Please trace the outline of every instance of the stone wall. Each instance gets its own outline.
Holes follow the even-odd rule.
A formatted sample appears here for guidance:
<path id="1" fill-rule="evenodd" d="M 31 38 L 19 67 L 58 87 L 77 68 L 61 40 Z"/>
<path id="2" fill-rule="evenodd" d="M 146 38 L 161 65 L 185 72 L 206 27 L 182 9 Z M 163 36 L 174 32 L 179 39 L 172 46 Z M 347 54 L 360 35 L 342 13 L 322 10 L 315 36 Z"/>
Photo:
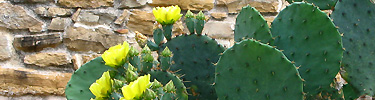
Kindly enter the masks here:
<path id="1" fill-rule="evenodd" d="M 209 20 L 205 26 L 204 33 L 213 38 L 215 38 L 223 45 L 227 47 L 233 45 L 233 32 L 236 15 L 241 8 L 248 4 L 258 9 L 265 17 L 268 22 L 271 22 L 280 10 L 287 5 L 283 0 L 0 0 L 0 99 L 20 99 L 55 100 L 64 99 L 64 88 L 73 71 L 86 62 L 98 56 L 111 46 L 127 41 L 132 45 L 140 49 L 136 44 L 135 39 L 135 30 L 151 37 L 155 21 L 152 12 L 153 7 L 158 6 L 179 5 L 185 14 L 187 10 L 191 10 L 195 13 L 202 9 Z M 175 24 L 173 33 L 177 35 L 188 32 L 183 23 L 180 21 Z"/>

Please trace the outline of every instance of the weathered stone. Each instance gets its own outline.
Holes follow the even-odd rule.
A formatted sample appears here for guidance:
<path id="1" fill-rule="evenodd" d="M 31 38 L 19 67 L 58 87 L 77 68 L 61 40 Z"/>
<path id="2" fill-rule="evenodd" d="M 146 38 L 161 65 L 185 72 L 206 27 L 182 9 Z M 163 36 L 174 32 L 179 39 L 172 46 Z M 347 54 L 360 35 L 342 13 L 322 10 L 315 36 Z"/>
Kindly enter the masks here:
<path id="1" fill-rule="evenodd" d="M 4 96 L 0 96 L 0 100 L 66 100 L 66 97 L 64 96 L 52 96 L 54 95 L 46 96 L 39 96 L 31 95 L 27 95 L 25 96 L 10 97 Z"/>
<path id="2" fill-rule="evenodd" d="M 125 9 L 124 9 L 123 13 L 116 19 L 114 23 L 118 25 L 120 25 L 126 21 L 127 20 L 129 11 Z"/>
<path id="3" fill-rule="evenodd" d="M 29 29 L 30 32 L 41 32 L 42 30 L 43 23 L 35 18 L 27 14 L 24 8 L 20 6 L 9 4 L 11 3 L 0 3 L 0 15 L 3 17 L 0 17 L 0 25 L 1 27 L 5 27 L 11 29 Z"/>
<path id="4" fill-rule="evenodd" d="M 122 34 L 126 34 L 130 31 L 127 29 L 120 29 L 115 31 L 118 33 Z"/>
<path id="5" fill-rule="evenodd" d="M 214 6 L 214 4 L 215 0 L 152 0 L 152 2 L 148 5 L 155 6 L 166 6 L 175 5 L 179 5 L 181 9 L 186 10 L 193 10 L 197 11 L 202 10 L 211 10 Z"/>
<path id="6" fill-rule="evenodd" d="M 31 69 L 21 68 L 4 68 L 0 66 L 0 95 L 14 96 L 25 95 L 31 95 L 60 95 L 60 96 L 64 95 L 64 89 L 72 74 L 70 73 L 66 73 L 51 71 L 40 71 Z"/>
<path id="7" fill-rule="evenodd" d="M 58 4 L 59 4 L 66 7 L 75 7 L 88 8 L 92 8 L 105 7 L 112 6 L 114 1 L 115 0 L 58 0 Z"/>
<path id="8" fill-rule="evenodd" d="M 48 27 L 49 30 L 63 30 L 68 26 L 71 24 L 72 20 L 70 18 L 66 18 L 56 17 L 58 18 L 53 18 L 50 25 Z"/>
<path id="9" fill-rule="evenodd" d="M 46 34 L 28 35 L 16 35 L 14 39 L 13 46 L 17 48 L 18 49 L 25 51 L 39 51 L 46 47 L 54 47 L 61 43 L 62 41 L 61 36 L 60 38 L 60 33 L 49 33 L 51 34 Z"/>
<path id="10" fill-rule="evenodd" d="M 185 30 L 184 25 L 183 27 L 184 23 L 183 25 L 182 21 L 176 21 L 175 25 L 174 23 L 173 26 L 173 30 L 172 28 L 173 32 L 172 30 L 173 35 L 179 35 L 184 34 L 188 32 L 188 30 Z"/>
<path id="11" fill-rule="evenodd" d="M 120 0 L 120 3 L 115 3 L 115 7 L 120 8 L 133 8 L 140 7 L 144 6 L 147 2 L 149 0 Z"/>
<path id="12" fill-rule="evenodd" d="M 73 14 L 73 9 L 69 9 L 56 7 L 50 7 L 48 8 L 48 12 L 47 16 L 51 17 L 62 16 L 69 16 Z"/>
<path id="13" fill-rule="evenodd" d="M 74 67 L 74 70 L 77 70 L 78 69 L 84 64 L 97 57 L 101 56 L 101 54 L 75 54 L 74 56 L 73 54 L 73 59 L 72 59 Z"/>
<path id="14" fill-rule="evenodd" d="M 71 63 L 71 59 L 69 57 L 67 53 L 55 53 L 49 52 L 47 53 L 40 53 L 28 55 L 26 55 L 24 59 L 24 63 L 28 64 L 35 65 L 42 67 L 54 66 L 58 66 L 65 65 Z"/>
<path id="15" fill-rule="evenodd" d="M 18 3 L 43 3 L 55 1 L 53 0 L 8 0 L 10 1 Z"/>
<path id="16" fill-rule="evenodd" d="M 99 29 L 88 29 L 81 27 L 68 27 L 64 36 L 64 43 L 68 48 L 69 49 L 75 51 L 91 51 L 95 52 L 100 53 L 112 46 L 114 46 L 123 42 L 124 40 L 125 42 L 126 37 L 118 35 L 111 33 L 102 33 L 105 32 L 109 32 L 107 31 L 99 31 Z"/>
<path id="17" fill-rule="evenodd" d="M 227 13 L 221 12 L 214 12 L 210 14 L 214 19 L 218 20 L 222 20 L 226 18 L 227 17 L 228 17 Z"/>
<path id="18" fill-rule="evenodd" d="M 75 22 L 77 22 L 77 20 L 80 14 L 81 10 L 81 8 L 78 8 L 76 12 L 71 16 L 71 19 Z"/>
<path id="19" fill-rule="evenodd" d="M 129 22 L 128 20 L 127 26 L 130 30 L 134 31 L 138 31 L 142 33 L 143 34 L 152 35 L 154 22 L 155 22 L 155 18 L 154 18 L 152 13 L 150 12 L 143 11 L 139 10 L 133 10 L 130 15 L 129 18 Z"/>
<path id="20" fill-rule="evenodd" d="M 98 24 L 100 16 L 99 18 L 99 16 L 92 13 L 86 12 L 82 13 L 78 16 L 77 22 L 83 23 L 86 24 Z"/>
<path id="21" fill-rule="evenodd" d="M 242 7 L 248 5 L 248 4 L 253 7 L 257 9 L 258 11 L 263 12 L 278 12 L 279 8 L 280 9 L 282 2 L 278 0 L 218 0 L 216 1 L 217 5 L 224 5 L 228 7 L 229 14 L 230 13 L 236 13 L 240 11 Z"/>
<path id="22" fill-rule="evenodd" d="M 34 12 L 39 15 L 44 16 L 48 15 L 47 14 L 47 9 L 44 7 L 38 7 L 34 9 Z"/>
<path id="23" fill-rule="evenodd" d="M 0 61 L 3 61 L 11 58 L 12 54 L 11 56 L 12 53 L 11 50 L 12 52 L 12 47 L 10 42 L 10 38 L 9 37 L 4 35 L 6 33 L 0 33 L 1 37 L 0 38 L 0 49 L 1 47 L 0 52 Z"/>
<path id="24" fill-rule="evenodd" d="M 211 37 L 214 38 L 229 39 L 234 38 L 234 33 L 232 28 L 231 25 L 235 23 L 222 22 L 218 21 L 210 21 L 205 24 L 205 25 L 202 33 L 207 34 Z"/>

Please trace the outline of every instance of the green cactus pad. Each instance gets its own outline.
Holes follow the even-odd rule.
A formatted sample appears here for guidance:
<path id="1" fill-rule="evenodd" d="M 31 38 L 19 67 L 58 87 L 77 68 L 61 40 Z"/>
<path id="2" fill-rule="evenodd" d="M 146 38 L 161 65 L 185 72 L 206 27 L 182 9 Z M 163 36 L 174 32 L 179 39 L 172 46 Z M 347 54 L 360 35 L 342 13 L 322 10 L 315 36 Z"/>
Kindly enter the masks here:
<path id="1" fill-rule="evenodd" d="M 237 42 L 247 38 L 253 38 L 259 40 L 264 43 L 268 43 L 271 42 L 272 38 L 267 22 L 265 20 L 257 10 L 252 7 L 248 6 L 244 7 L 243 7 L 241 11 L 237 17 L 235 26 L 234 35 L 234 40 Z"/>
<path id="2" fill-rule="evenodd" d="M 328 94 L 321 94 L 324 99 L 331 98 L 337 98 L 329 96 L 333 94 L 337 94 L 337 90 L 333 92 L 329 90 L 335 90 L 330 85 L 333 81 L 339 70 L 343 51 L 341 37 L 335 26 L 327 15 L 316 7 L 310 4 L 301 2 L 296 2 L 283 9 L 275 19 L 272 25 L 271 32 L 276 38 L 274 44 L 278 49 L 283 50 L 283 52 L 288 58 L 290 60 L 295 62 L 295 66 L 299 67 L 299 72 L 301 76 L 305 81 L 304 86 L 304 90 L 308 99 L 322 99 L 318 94 L 322 93 L 329 92 Z"/>
<path id="3" fill-rule="evenodd" d="M 171 80 L 172 80 L 174 85 L 175 85 L 176 89 L 177 98 L 174 99 L 182 100 L 186 100 L 188 99 L 188 95 L 186 89 L 186 88 L 183 83 L 182 80 L 178 79 L 180 78 L 171 73 L 163 71 L 152 71 L 148 73 L 151 75 L 151 80 L 157 79 L 160 83 L 165 85 L 166 84 Z"/>
<path id="4" fill-rule="evenodd" d="M 109 70 L 114 70 L 114 69 L 110 67 L 105 65 L 105 63 L 102 58 L 103 57 L 98 57 L 94 59 L 80 67 L 79 69 L 75 71 L 71 77 L 70 81 L 67 84 L 65 91 L 66 96 L 67 100 L 88 100 L 91 98 L 95 98 L 95 97 L 91 92 L 89 89 L 89 88 L 91 85 L 93 83 L 102 76 L 103 72 L 105 72 Z"/>
<path id="5" fill-rule="evenodd" d="M 215 40 L 203 35 L 192 34 L 190 35 L 185 35 L 179 36 L 169 41 L 161 47 L 162 51 L 166 46 L 172 51 L 173 55 L 172 59 L 174 62 L 170 69 L 172 71 L 177 71 L 177 74 L 185 75 L 181 78 L 185 81 L 189 81 L 184 84 L 188 87 L 189 98 L 193 100 L 198 99 L 209 100 L 213 100 L 217 99 L 217 97 L 213 86 L 212 85 L 214 82 L 214 74 L 215 70 L 214 63 L 216 63 L 219 58 L 219 54 L 224 51 L 224 47 L 218 44 Z"/>
<path id="6" fill-rule="evenodd" d="M 304 1 L 309 3 L 313 3 L 314 5 L 319 7 L 319 9 L 324 10 L 332 9 L 335 5 L 337 1 L 338 0 L 285 0 L 289 2 L 289 3 L 298 2 Z"/>
<path id="7" fill-rule="evenodd" d="M 343 77 L 351 86 L 344 87 L 344 94 L 347 99 L 353 99 L 357 98 L 362 95 L 366 94 L 371 96 L 375 96 L 375 65 L 375 55 L 374 51 L 375 45 L 375 33 L 375 4 L 369 0 L 340 0 L 338 1 L 334 11 L 331 16 L 333 19 L 335 24 L 339 27 L 339 31 L 343 34 L 343 44 L 345 49 L 342 66 L 344 71 L 341 73 Z M 354 90 L 352 91 L 345 91 L 347 90 Z M 346 95 L 348 94 L 354 94 L 352 95 Z"/>
<path id="8" fill-rule="evenodd" d="M 278 100 L 282 99 L 295 100 L 303 100 L 303 83 L 301 77 L 300 77 L 296 68 L 280 51 L 268 45 L 258 42 L 258 41 L 246 39 L 236 44 L 232 47 L 226 50 L 223 54 L 218 62 L 216 69 L 216 73 L 215 86 L 216 92 L 220 100 Z"/>

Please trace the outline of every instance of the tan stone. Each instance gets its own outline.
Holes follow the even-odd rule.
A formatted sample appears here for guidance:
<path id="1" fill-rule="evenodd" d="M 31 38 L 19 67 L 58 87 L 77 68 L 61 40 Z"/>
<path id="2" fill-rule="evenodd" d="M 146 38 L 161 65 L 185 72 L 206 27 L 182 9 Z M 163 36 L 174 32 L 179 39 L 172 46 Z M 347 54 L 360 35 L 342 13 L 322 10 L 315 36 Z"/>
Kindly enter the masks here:
<path id="1" fill-rule="evenodd" d="M 71 16 L 71 19 L 75 22 L 77 22 L 77 20 L 80 14 L 81 10 L 81 8 L 78 8 L 76 12 Z"/>
<path id="2" fill-rule="evenodd" d="M 50 25 L 48 27 L 49 30 L 63 30 L 68 26 L 71 24 L 72 20 L 70 18 L 66 18 L 56 17 L 58 18 L 53 18 Z"/>
<path id="3" fill-rule="evenodd" d="M 214 6 L 214 4 L 215 0 L 153 0 L 151 1 L 153 2 L 148 5 L 155 6 L 165 6 L 176 5 L 180 6 L 181 9 L 186 10 L 193 10 L 197 11 L 202 10 L 211 10 Z"/>
<path id="4" fill-rule="evenodd" d="M 75 51 L 91 51 L 95 52 L 100 53 L 112 46 L 114 46 L 118 44 L 123 43 L 124 40 L 125 42 L 126 37 L 114 34 L 113 31 L 106 31 L 98 29 L 88 29 L 81 27 L 68 27 L 64 36 L 64 43 L 68 48 L 69 49 Z M 106 33 L 108 32 L 113 32 L 111 33 Z"/>
<path id="5" fill-rule="evenodd" d="M 279 0 L 219 0 L 215 2 L 218 4 L 216 5 L 223 5 L 228 7 L 229 14 L 230 13 L 238 13 L 241 9 L 243 7 L 249 5 L 252 7 L 256 8 L 259 12 L 279 12 L 276 10 L 280 9 L 279 6 L 282 2 L 279 2 Z"/>
<path id="6" fill-rule="evenodd" d="M 47 14 L 47 9 L 44 7 L 38 7 L 34 9 L 34 12 L 39 15 L 46 16 Z"/>
<path id="7" fill-rule="evenodd" d="M 155 18 L 154 18 L 152 13 L 150 12 L 143 11 L 139 10 L 133 10 L 130 15 L 129 18 L 129 22 L 128 20 L 127 26 L 130 30 L 134 31 L 138 31 L 142 33 L 143 34 L 152 35 L 154 22 L 155 22 Z"/>
<path id="8" fill-rule="evenodd" d="M 0 33 L 1 37 L 0 38 L 0 61 L 2 61 L 10 59 L 12 55 L 12 48 L 13 46 L 11 44 L 11 37 L 10 39 L 8 35 L 11 34 L 6 30 L 1 30 Z"/>
<path id="9" fill-rule="evenodd" d="M 105 7 L 112 6 L 114 1 L 115 0 L 58 0 L 58 4 L 59 4 L 66 7 L 75 7 L 88 8 L 92 8 Z"/>
<path id="10" fill-rule="evenodd" d="M 98 24 L 99 23 L 99 19 L 100 17 L 99 16 L 92 13 L 86 12 L 82 13 L 81 12 L 79 16 L 78 17 L 77 22 L 85 24 L 90 25 Z"/>
<path id="11" fill-rule="evenodd" d="M 141 7 L 145 5 L 146 5 L 146 4 L 148 0 L 121 0 L 121 2 L 119 3 L 117 3 L 119 5 L 116 5 L 116 2 L 115 5 L 115 7 L 122 8 L 132 8 Z"/>
<path id="12" fill-rule="evenodd" d="M 213 18 L 218 20 L 222 20 L 227 17 L 228 17 L 227 13 L 223 12 L 214 12 L 210 14 Z"/>
<path id="13" fill-rule="evenodd" d="M 179 35 L 184 34 L 188 32 L 188 30 L 185 30 L 184 25 L 183 27 L 184 23 L 183 25 L 182 21 L 177 21 L 174 25 L 173 23 L 173 27 L 172 31 L 173 35 Z"/>
<path id="14" fill-rule="evenodd" d="M 120 25 L 125 21 L 127 20 L 129 11 L 125 9 L 124 9 L 123 13 L 116 19 L 114 23 L 118 25 Z"/>
<path id="15" fill-rule="evenodd" d="M 53 96 L 55 95 L 44 96 L 36 95 L 38 96 L 32 95 L 26 95 L 24 96 L 9 97 L 7 96 L 0 96 L 0 100 L 67 100 L 65 96 Z"/>
<path id="16" fill-rule="evenodd" d="M 40 71 L 31 69 L 21 68 L 4 68 L 0 66 L 0 92 L 2 95 L 15 96 L 28 94 L 37 95 L 64 95 L 64 89 L 72 74 L 70 73 L 66 73 L 51 71 Z"/>
<path id="17" fill-rule="evenodd" d="M 234 23 L 223 22 L 217 21 L 210 21 L 205 24 L 205 25 L 202 33 L 205 34 L 209 34 L 207 35 L 213 38 L 224 39 L 230 39 L 234 38 L 234 33 L 232 27 L 231 29 L 231 25 Z"/>
<path id="18" fill-rule="evenodd" d="M 265 16 L 264 18 L 267 22 L 268 25 L 271 26 L 271 24 L 275 18 L 277 16 Z"/>
<path id="19" fill-rule="evenodd" d="M 41 32 L 42 30 L 43 22 L 42 22 L 31 16 L 27 14 L 24 8 L 20 6 L 9 4 L 11 3 L 0 3 L 0 15 L 4 16 L 0 18 L 0 27 L 5 27 L 11 29 L 29 29 L 30 32 Z"/>
<path id="20" fill-rule="evenodd" d="M 48 12 L 47 16 L 51 17 L 62 16 L 69 16 L 73 14 L 73 10 L 71 9 L 62 8 L 56 7 L 50 7 L 48 8 Z"/>
<path id="21" fill-rule="evenodd" d="M 54 66 L 58 66 L 65 65 L 71 63 L 71 59 L 70 59 L 68 54 L 66 53 L 59 53 L 50 52 L 46 53 L 40 53 L 28 55 L 26 55 L 24 59 L 24 63 L 29 64 L 36 65 L 42 67 Z"/>
<path id="22" fill-rule="evenodd" d="M 130 31 L 127 29 L 120 29 L 115 31 L 118 33 L 122 34 L 126 34 Z"/>
<path id="23" fill-rule="evenodd" d="M 82 65 L 88 62 L 97 57 L 101 56 L 101 54 L 77 54 L 73 55 L 72 59 L 74 67 L 74 71 L 75 70 L 79 69 Z"/>
<path id="24" fill-rule="evenodd" d="M 43 34 L 29 35 L 18 35 L 14 37 L 13 46 L 17 48 L 18 49 L 25 51 L 40 51 L 47 47 L 55 47 L 61 43 L 62 41 L 60 34 L 61 33 L 56 32 L 56 33 Z"/>

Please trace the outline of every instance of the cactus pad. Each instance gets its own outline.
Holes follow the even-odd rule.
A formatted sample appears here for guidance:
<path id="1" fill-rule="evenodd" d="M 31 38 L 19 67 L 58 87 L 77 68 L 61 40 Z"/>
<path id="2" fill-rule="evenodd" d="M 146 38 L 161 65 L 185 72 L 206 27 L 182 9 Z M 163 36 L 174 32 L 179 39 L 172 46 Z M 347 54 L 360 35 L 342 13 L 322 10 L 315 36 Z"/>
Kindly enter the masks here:
<path id="1" fill-rule="evenodd" d="M 333 19 L 335 24 L 339 27 L 339 31 L 343 33 L 343 44 L 345 49 L 342 66 L 344 71 L 341 73 L 343 77 L 351 86 L 344 86 L 344 92 L 346 99 L 353 99 L 357 98 L 362 95 L 366 94 L 371 96 L 375 96 L 375 73 L 375 55 L 374 51 L 375 45 L 375 33 L 375 4 L 369 0 L 340 0 L 338 1 L 334 11 L 331 16 Z"/>
<path id="2" fill-rule="evenodd" d="M 269 43 L 272 39 L 271 33 L 267 23 L 265 20 L 257 10 L 252 7 L 248 6 L 244 7 L 243 7 L 241 11 L 237 17 L 235 27 L 234 33 L 234 37 L 235 41 L 239 42 L 240 41 L 243 39 L 249 38 L 253 38 L 259 40 L 264 43 Z"/>
<path id="3" fill-rule="evenodd" d="M 65 91 L 66 96 L 67 100 L 88 100 L 91 98 L 95 98 L 95 97 L 91 92 L 89 89 L 89 88 L 91 85 L 93 83 L 102 76 L 103 72 L 105 72 L 109 70 L 114 70 L 114 69 L 110 67 L 105 65 L 105 63 L 102 58 L 103 57 L 98 57 L 94 59 L 80 67 L 79 69 L 75 71 L 71 77 L 70 81 L 67 84 Z"/>
<path id="4" fill-rule="evenodd" d="M 220 100 L 277 100 L 281 99 L 296 100 L 302 100 L 303 96 L 303 83 L 301 77 L 300 77 L 296 68 L 280 51 L 268 45 L 258 42 L 258 41 L 246 39 L 236 44 L 232 47 L 226 50 L 218 62 L 216 69 L 216 73 L 215 86 L 216 92 Z"/>
<path id="5" fill-rule="evenodd" d="M 175 85 L 176 89 L 177 98 L 174 99 L 182 100 L 186 100 L 188 99 L 188 95 L 186 91 L 186 88 L 183 83 L 182 80 L 178 79 L 180 78 L 171 73 L 162 71 L 152 71 L 148 73 L 151 75 L 151 80 L 155 79 L 159 81 L 160 82 L 165 85 L 166 84 L 171 80 L 172 80 L 174 85 Z"/>
<path id="6" fill-rule="evenodd" d="M 285 0 L 289 2 L 289 3 L 298 2 L 305 1 L 311 3 L 312 3 L 317 6 L 320 8 L 318 9 L 324 10 L 333 9 L 331 8 L 335 7 L 335 5 L 337 1 L 338 0 Z"/>
<path id="7" fill-rule="evenodd" d="M 339 70 L 343 51 L 341 37 L 335 26 L 327 15 L 316 7 L 310 4 L 301 2 L 296 2 L 283 9 L 279 14 L 274 21 L 272 25 L 271 32 L 276 38 L 274 44 L 278 49 L 283 50 L 283 52 L 288 58 L 290 60 L 295 62 L 295 66 L 297 66 L 302 78 L 305 80 L 304 87 L 304 92 L 307 93 L 307 98 L 313 99 L 318 96 L 316 99 L 320 99 L 319 94 L 327 91 L 332 92 L 332 87 L 330 85 L 333 81 Z M 337 91 L 333 92 L 335 93 L 322 94 L 322 96 L 328 97 L 332 94 L 337 93 Z"/>
<path id="8" fill-rule="evenodd" d="M 214 74 L 215 70 L 214 63 L 216 63 L 219 58 L 219 54 L 223 52 L 224 48 L 215 41 L 215 40 L 203 35 L 192 34 L 190 35 L 184 35 L 174 38 L 163 45 L 161 49 L 162 50 L 167 46 L 171 50 L 173 54 L 173 58 L 172 59 L 174 63 L 169 70 L 174 71 L 178 71 L 175 73 L 185 75 L 182 77 L 183 81 L 190 81 L 185 83 L 186 87 L 190 88 L 187 93 L 191 94 L 188 98 L 193 100 L 197 99 L 212 100 L 217 99 L 217 97 L 213 86 L 212 85 L 214 82 Z"/>

